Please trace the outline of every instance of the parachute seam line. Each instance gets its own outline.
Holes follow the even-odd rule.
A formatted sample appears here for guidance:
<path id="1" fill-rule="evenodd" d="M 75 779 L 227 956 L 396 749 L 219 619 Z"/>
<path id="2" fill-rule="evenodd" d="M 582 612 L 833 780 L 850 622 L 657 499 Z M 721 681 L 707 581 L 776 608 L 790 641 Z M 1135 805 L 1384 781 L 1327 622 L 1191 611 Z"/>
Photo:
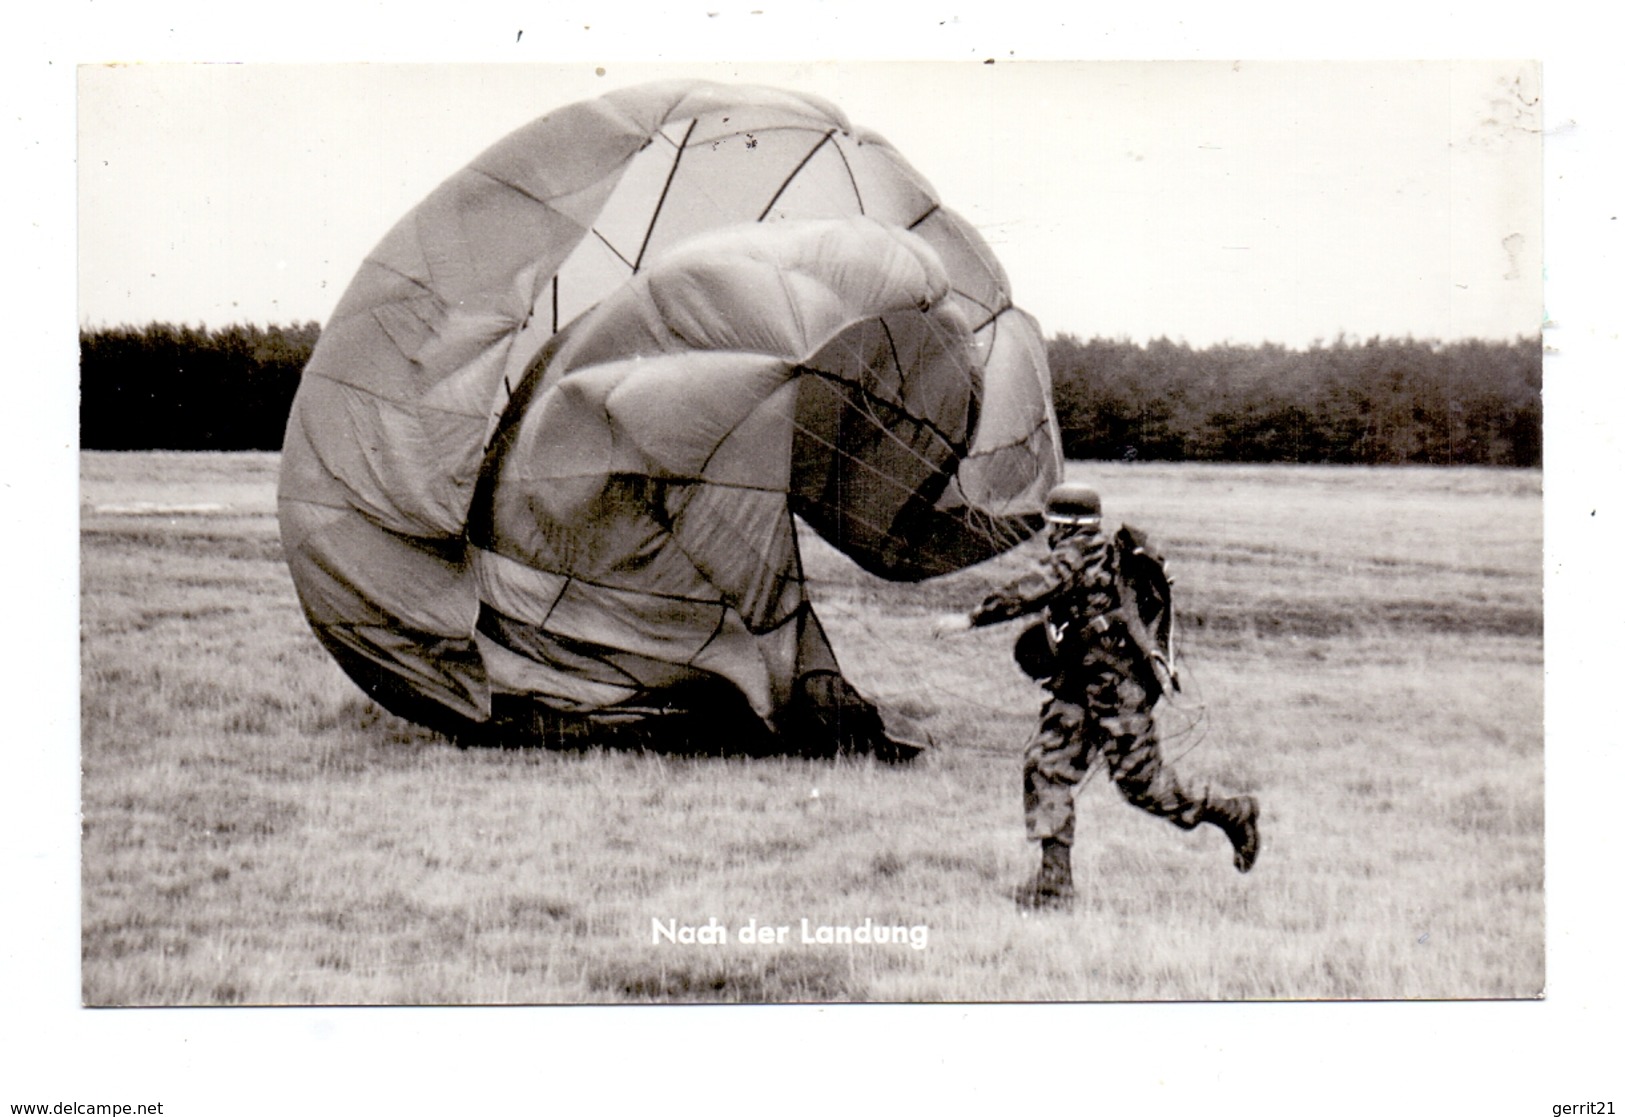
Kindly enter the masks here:
<path id="1" fill-rule="evenodd" d="M 1046 424 L 1048 420 L 1040 419 L 1024 434 L 1010 441 L 984 447 L 967 452 L 967 456 L 980 457 L 993 453 L 1023 446 L 1032 440 Z"/>
<path id="2" fill-rule="evenodd" d="M 524 188 L 518 184 L 499 177 L 491 172 L 477 166 L 470 166 L 466 168 L 470 173 L 511 191 L 546 208 L 550 211 L 557 213 L 552 204 L 552 199 L 540 196 Z M 557 195 L 554 197 L 563 197 L 568 195 Z"/>
<path id="3" fill-rule="evenodd" d="M 767 627 L 759 630 L 750 630 L 754 636 L 760 637 L 770 635 L 783 629 L 798 618 L 803 611 L 812 611 L 812 604 L 810 596 L 804 596 L 800 604 L 779 620 Z M 833 657 L 833 648 L 830 653 Z"/>
<path id="4" fill-rule="evenodd" d="M 787 624 L 804 610 L 812 612 L 812 590 L 808 582 L 800 542 L 801 534 L 797 527 L 796 515 L 791 510 L 791 546 L 796 572 L 800 579 L 803 592 L 801 604 L 770 631 L 775 631 Z M 830 654 L 834 656 L 833 648 L 829 648 Z M 787 496 L 787 508 L 790 503 Z M 829 646 L 826 638 L 825 645 Z"/>
<path id="5" fill-rule="evenodd" d="M 886 339 L 893 364 L 898 376 L 898 393 L 901 398 L 905 395 L 906 385 L 901 358 L 898 352 L 894 336 L 887 321 L 883 316 L 877 320 Z"/>
<path id="6" fill-rule="evenodd" d="M 856 176 L 842 146 L 837 142 L 835 149 L 842 162 L 850 183 L 860 214 L 867 216 L 867 212 L 862 194 L 857 181 Z"/>
<path id="7" fill-rule="evenodd" d="M 635 272 L 637 268 L 637 264 L 626 258 L 595 226 L 590 230 L 596 238 L 622 263 Z M 647 244 L 647 233 L 645 241 Z"/>
<path id="8" fill-rule="evenodd" d="M 756 220 L 759 224 L 764 220 L 800 172 L 808 163 L 835 135 L 836 130 L 832 128 L 826 131 L 784 179 L 766 204 Z"/>
<path id="9" fill-rule="evenodd" d="M 921 425 L 936 435 L 962 459 L 968 452 L 968 443 L 962 443 L 952 438 L 933 421 L 923 416 L 916 416 L 905 406 L 890 403 L 868 392 L 859 384 L 857 388 L 882 406 L 892 407 L 913 418 Z M 899 395 L 903 395 L 907 385 L 907 378 L 901 358 L 896 346 L 895 337 L 886 319 L 882 316 L 876 319 L 886 338 L 898 379 Z M 969 366 L 965 366 L 963 370 L 971 387 L 975 387 L 974 378 L 970 376 Z M 889 428 L 884 424 L 877 424 L 889 432 Z"/>
<path id="10" fill-rule="evenodd" d="M 440 301 L 439 293 L 427 282 L 373 257 L 369 257 L 363 262 L 399 278 Z M 357 317 L 376 310 L 381 306 L 399 303 L 400 299 L 391 299 L 386 302 L 358 309 L 355 314 L 346 317 Z"/>
<path id="11" fill-rule="evenodd" d="M 696 659 L 722 631 L 729 608 L 738 615 L 747 631 L 756 636 L 764 635 L 781 627 L 788 617 L 764 628 L 759 628 L 751 624 L 742 609 L 732 601 L 732 595 L 703 570 L 675 531 L 670 533 L 671 542 L 694 566 L 706 583 L 714 588 L 721 597 L 720 602 L 704 601 L 682 597 L 667 597 L 668 600 L 698 601 L 704 604 L 721 606 L 721 611 L 715 631 L 695 654 Z M 785 581 L 799 581 L 805 585 L 804 575 L 776 578 L 781 592 Z M 757 552 L 755 558 L 766 558 L 761 552 Z M 794 524 L 792 519 L 790 529 L 794 536 Z M 801 570 L 797 553 L 797 571 Z M 692 657 L 687 663 L 693 665 Z M 772 596 L 777 601 L 778 593 Z"/>
<path id="12" fill-rule="evenodd" d="M 649 691 L 649 686 L 625 668 L 601 656 L 585 650 L 590 647 L 604 647 L 604 645 L 596 645 L 561 634 L 548 633 L 549 638 L 564 644 L 567 651 L 572 651 L 599 664 L 626 681 L 626 685 L 638 691 Z M 563 665 L 549 664 L 562 671 L 566 670 Z M 571 648 L 572 643 L 577 647 Z M 611 653 L 617 649 L 610 649 Z"/>
<path id="13" fill-rule="evenodd" d="M 978 332 L 997 319 L 1010 306 L 997 310 L 988 304 L 963 291 L 956 288 L 953 292 L 967 303 L 982 310 L 987 316 L 977 325 L 973 327 L 972 332 Z"/>
<path id="14" fill-rule="evenodd" d="M 699 659 L 704 656 L 711 646 L 721 634 L 726 622 L 726 610 L 721 610 L 718 620 L 711 633 L 690 658 L 685 662 L 685 666 L 694 667 Z"/>
<path id="15" fill-rule="evenodd" d="M 807 326 L 802 314 L 800 302 L 793 294 L 790 289 L 786 270 L 782 268 L 775 268 L 774 273 L 786 306 L 789 310 L 794 322 L 797 336 L 803 339 L 804 345 L 807 334 Z"/>
<path id="16" fill-rule="evenodd" d="M 968 296 L 964 296 L 970 301 L 992 312 L 978 325 L 974 327 L 972 332 L 979 332 L 995 322 L 1006 313 L 1015 308 L 1012 303 L 1007 302 L 996 311 L 991 308 Z"/>
<path id="17" fill-rule="evenodd" d="M 316 377 L 327 381 L 340 387 L 348 389 L 396 406 L 406 411 L 416 410 L 468 418 L 488 418 L 486 411 L 469 412 L 423 403 L 420 398 L 410 401 L 404 401 L 383 394 L 373 389 L 342 380 L 318 371 L 311 374 Z"/>
<path id="18" fill-rule="evenodd" d="M 832 675 L 844 679 L 844 671 L 841 667 L 840 660 L 816 611 L 809 596 L 785 621 L 804 615 L 809 623 L 815 628 L 816 632 L 828 654 L 833 668 L 816 667 L 803 671 L 801 678 L 819 674 Z"/>
<path id="19" fill-rule="evenodd" d="M 968 389 L 973 397 L 977 418 L 978 426 L 985 389 L 986 364 L 985 359 L 978 361 L 965 361 L 959 368 Z M 963 295 L 955 289 L 950 290 L 976 305 L 982 305 L 976 300 Z M 973 432 L 968 429 L 965 448 L 968 449 L 970 439 L 974 437 Z M 991 343 L 985 351 L 990 357 L 992 350 Z M 948 439 L 950 445 L 959 445 Z"/>
<path id="20" fill-rule="evenodd" d="M 788 133 L 806 133 L 822 135 L 830 135 L 841 134 L 841 129 L 807 122 L 789 122 L 762 127 L 740 127 L 733 130 L 716 133 L 712 138 L 695 143 L 689 143 L 689 147 L 700 148 L 710 144 L 713 148 L 726 141 L 742 137 L 763 137 L 771 134 Z M 675 150 L 677 144 L 662 133 L 661 138 Z"/>
<path id="21" fill-rule="evenodd" d="M 899 490 L 912 494 L 914 490 L 891 478 L 866 462 L 804 428 L 797 427 L 799 432 L 828 448 Z M 967 514 L 959 518 L 959 522 L 973 535 L 991 544 L 1004 544 L 1004 539 L 1001 535 L 987 529 L 969 513 L 979 509 L 967 508 Z M 847 508 L 844 512 L 845 518 L 855 521 L 885 537 L 892 538 L 892 533 L 889 528 L 858 515 Z M 933 507 L 932 512 L 952 518 L 952 514 Z M 944 565 L 939 572 L 950 572 L 954 567 Z M 824 507 L 825 501 L 817 500 L 813 502 Z M 843 508 L 842 504 L 831 507 Z"/>
<path id="22" fill-rule="evenodd" d="M 776 133 L 786 133 L 797 132 L 821 134 L 825 132 L 838 133 L 842 130 L 838 127 L 831 127 L 827 123 L 810 121 L 786 121 L 786 122 L 761 126 L 741 126 L 729 131 L 717 133 L 710 143 L 719 143 L 724 140 L 741 136 L 761 136 Z"/>
<path id="23" fill-rule="evenodd" d="M 560 633 L 546 631 L 542 625 L 533 626 L 482 601 L 480 615 L 476 620 L 476 631 L 482 632 L 505 650 L 534 662 L 533 651 L 538 651 L 546 658 L 542 665 L 565 674 L 575 675 L 568 665 L 552 658 L 545 647 L 528 649 L 516 647 L 502 636 L 500 629 L 495 632 L 481 628 L 480 621 L 488 612 L 508 621 L 517 627 L 534 628 L 544 637 L 563 645 L 565 651 L 594 661 L 626 681 L 625 685 L 641 691 L 649 689 L 647 685 L 626 669 L 585 649 L 606 647 Z M 602 685 L 614 686 L 619 684 L 611 682 Z"/>
<path id="24" fill-rule="evenodd" d="M 885 538 L 893 538 L 890 528 L 877 523 L 852 511 L 841 504 L 830 505 L 820 499 L 806 498 L 811 503 L 821 507 L 834 507 L 844 512 L 843 518 L 857 523 Z M 999 537 L 986 531 L 966 518 L 960 521 L 974 534 L 990 543 L 1000 543 Z M 841 456 L 846 457 L 886 480 L 891 480 L 861 461 L 808 432 L 808 436 L 828 446 Z M 939 573 L 948 573 L 957 568 L 933 563 L 933 568 Z M 936 509 L 931 509 L 939 515 L 949 515 Z M 928 564 L 920 561 L 922 568 Z"/>
<path id="25" fill-rule="evenodd" d="M 570 574 L 533 566 L 518 560 L 511 560 L 527 569 L 544 573 L 560 574 L 565 580 L 565 585 L 559 590 L 542 621 L 536 623 L 538 627 L 545 626 L 572 583 L 578 583 L 596 589 L 674 602 L 720 607 L 726 603 L 717 600 L 675 593 L 631 589 L 626 586 L 598 580 L 578 574 Z"/>
<path id="26" fill-rule="evenodd" d="M 968 445 L 950 437 L 931 420 L 916 415 L 905 407 L 886 400 L 861 385 L 810 366 L 796 366 L 823 382 L 849 385 L 864 398 L 865 403 L 871 403 L 894 411 L 933 433 L 958 456 L 962 457 L 969 453 Z M 921 464 L 931 468 L 933 472 L 944 472 L 941 468 L 903 441 L 886 424 L 876 423 L 877 428 L 887 437 L 893 440 Z M 874 412 L 866 407 L 864 412 L 872 417 Z"/>
<path id="27" fill-rule="evenodd" d="M 542 618 L 537 627 L 545 629 L 563 597 L 575 579 L 574 575 L 566 574 L 564 582 L 549 604 Z"/>
<path id="28" fill-rule="evenodd" d="M 820 437 L 797 422 L 795 429 L 856 463 L 869 472 L 891 484 L 900 491 L 912 493 L 914 488 L 888 476 L 873 466 L 833 443 Z M 881 433 L 895 442 L 909 454 L 915 458 L 916 462 L 929 468 L 935 473 L 943 472 L 940 468 L 880 424 L 875 424 Z M 825 382 L 840 379 L 814 370 L 808 370 L 814 372 L 816 378 Z M 856 390 L 865 397 L 882 403 L 859 386 Z M 914 418 L 910 413 L 901 408 L 896 408 L 903 414 Z M 924 420 L 916 420 L 924 424 Z"/>
<path id="29" fill-rule="evenodd" d="M 551 280 L 551 334 L 556 335 L 559 331 L 559 276 L 556 271 Z"/>
<path id="30" fill-rule="evenodd" d="M 636 261 L 632 265 L 634 273 L 640 268 L 644 257 L 673 182 L 688 146 L 689 139 L 698 124 L 698 118 L 691 120 L 681 142 L 677 147 L 672 165 L 650 218 Z"/>
<path id="31" fill-rule="evenodd" d="M 720 438 L 707 454 L 692 479 L 696 483 L 710 484 L 717 483 L 709 480 L 704 476 L 712 461 L 732 435 L 747 421 L 742 419 Z M 724 487 L 752 488 L 756 486 L 729 486 L 724 483 Z M 760 491 L 775 491 L 769 488 L 763 487 Z M 752 408 L 750 414 L 755 415 L 756 408 Z"/>
<path id="32" fill-rule="evenodd" d="M 702 484 L 741 491 L 784 494 L 786 489 L 770 484 L 753 484 L 730 481 L 723 481 L 698 475 L 674 474 L 662 478 L 670 482 L 680 484 Z M 581 472 L 579 473 L 555 473 L 527 475 L 526 480 L 553 482 L 572 480 L 596 479 L 602 476 L 602 472 Z"/>
<path id="33" fill-rule="evenodd" d="M 935 203 L 905 228 L 911 232 L 941 209 L 940 203 Z"/>

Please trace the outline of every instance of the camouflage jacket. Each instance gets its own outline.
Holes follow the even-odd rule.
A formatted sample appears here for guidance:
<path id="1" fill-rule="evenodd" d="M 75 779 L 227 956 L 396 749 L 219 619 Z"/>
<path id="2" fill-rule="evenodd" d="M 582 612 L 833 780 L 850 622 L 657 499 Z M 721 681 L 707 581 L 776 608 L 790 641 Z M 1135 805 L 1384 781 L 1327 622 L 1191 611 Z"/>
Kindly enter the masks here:
<path id="1" fill-rule="evenodd" d="M 969 615 L 973 626 L 995 624 L 1044 609 L 1048 623 L 1060 627 L 1110 613 L 1118 604 L 1112 541 L 1099 532 L 1082 532 L 1061 540 L 1034 568 L 1016 580 L 988 595 Z"/>
<path id="2" fill-rule="evenodd" d="M 1140 534 L 1130 527 L 1113 538 L 1098 532 L 1083 532 L 1064 538 L 1028 573 L 989 595 L 969 614 L 972 625 L 990 625 L 1042 610 L 1042 632 L 1030 629 L 1019 643 L 1017 657 L 1025 671 L 1055 688 L 1070 678 L 1109 671 L 1136 676 L 1153 697 L 1178 685 L 1172 670 L 1170 633 L 1152 617 L 1142 617 L 1144 605 L 1167 612 L 1172 603 L 1136 598 L 1135 586 L 1124 578 L 1124 558 L 1150 554 L 1160 573 L 1161 562 Z M 1159 596 L 1166 597 L 1168 583 L 1164 578 Z M 1159 631 L 1148 631 L 1147 620 Z"/>

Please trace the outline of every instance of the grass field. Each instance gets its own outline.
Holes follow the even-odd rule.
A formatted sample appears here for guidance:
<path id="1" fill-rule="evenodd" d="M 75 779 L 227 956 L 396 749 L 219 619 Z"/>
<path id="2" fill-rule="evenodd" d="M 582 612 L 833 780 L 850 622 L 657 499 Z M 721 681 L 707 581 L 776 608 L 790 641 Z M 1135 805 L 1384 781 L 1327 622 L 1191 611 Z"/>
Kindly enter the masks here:
<path id="1" fill-rule="evenodd" d="M 930 584 L 897 587 L 871 579 L 812 538 L 804 549 L 818 607 L 848 675 L 861 689 L 923 722 L 940 746 L 910 767 L 779 758 L 740 760 L 622 751 L 462 750 L 374 708 L 322 653 L 303 621 L 281 558 L 275 520 L 276 455 L 85 454 L 82 459 L 82 993 L 89 1004 L 1183 1000 L 1539 996 L 1544 988 L 1541 474 L 1527 471 L 1073 464 L 1119 514 L 1151 532 L 1169 554 L 1183 626 L 1187 694 L 1162 714 L 1167 747 L 1187 783 L 1256 793 L 1264 805 L 1262 857 L 1247 877 L 1233 872 L 1223 837 L 1209 826 L 1187 834 L 1126 807 L 1103 777 L 1081 792 L 1075 912 L 1025 918 L 1008 899 L 1036 856 L 1022 839 L 1018 760 L 1042 696 L 1010 660 L 1011 626 L 933 642 L 931 618 L 969 605 L 1032 558 L 1034 546 Z M 926 946 L 803 944 L 801 920 L 813 926 L 927 927 Z M 724 945 L 656 942 L 652 925 L 703 925 L 713 918 L 732 932 Z M 740 944 L 737 929 L 750 922 L 791 928 L 784 945 Z"/>

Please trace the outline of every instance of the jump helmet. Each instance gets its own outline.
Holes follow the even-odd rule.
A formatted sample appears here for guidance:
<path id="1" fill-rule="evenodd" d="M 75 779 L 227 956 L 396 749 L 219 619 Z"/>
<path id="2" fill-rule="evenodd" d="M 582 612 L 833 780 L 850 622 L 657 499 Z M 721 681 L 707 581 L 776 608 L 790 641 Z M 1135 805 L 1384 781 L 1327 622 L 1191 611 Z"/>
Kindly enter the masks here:
<path id="1" fill-rule="evenodd" d="M 1045 498 L 1044 519 L 1051 524 L 1099 529 L 1101 522 L 1101 504 L 1099 495 L 1094 489 L 1077 482 L 1064 482 L 1053 487 Z"/>

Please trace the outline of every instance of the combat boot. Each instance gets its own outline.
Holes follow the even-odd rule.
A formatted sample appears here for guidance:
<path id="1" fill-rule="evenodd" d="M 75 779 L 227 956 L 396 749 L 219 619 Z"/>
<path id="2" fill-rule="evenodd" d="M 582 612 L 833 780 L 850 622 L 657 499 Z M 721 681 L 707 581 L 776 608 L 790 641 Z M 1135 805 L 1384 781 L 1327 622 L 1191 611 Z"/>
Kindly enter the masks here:
<path id="1" fill-rule="evenodd" d="M 1042 858 L 1039 869 L 1034 877 L 1018 889 L 1015 899 L 1019 907 L 1031 910 L 1065 910 L 1071 907 L 1074 896 L 1071 868 L 1071 848 L 1055 838 L 1046 838 L 1041 841 Z"/>
<path id="2" fill-rule="evenodd" d="M 1253 795 L 1212 799 L 1204 804 L 1201 821 L 1210 823 L 1220 828 L 1229 840 L 1234 850 L 1233 864 L 1240 873 L 1249 872 L 1256 860 L 1259 847 L 1259 832 L 1258 827 L 1259 803 Z"/>

